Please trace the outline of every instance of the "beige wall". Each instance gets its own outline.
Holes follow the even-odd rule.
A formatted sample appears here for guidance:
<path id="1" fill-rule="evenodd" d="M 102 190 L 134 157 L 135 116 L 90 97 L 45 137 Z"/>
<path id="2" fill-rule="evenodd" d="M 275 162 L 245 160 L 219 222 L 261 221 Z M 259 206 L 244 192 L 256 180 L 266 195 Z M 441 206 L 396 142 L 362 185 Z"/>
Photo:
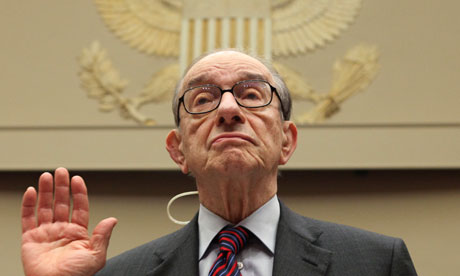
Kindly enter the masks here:
<path id="1" fill-rule="evenodd" d="M 301 73 L 319 91 L 326 91 L 330 87 L 332 62 L 360 42 L 375 43 L 381 51 L 382 69 L 374 83 L 363 93 L 349 100 L 334 118 L 322 125 L 300 127 L 299 148 L 287 166 L 291 169 L 321 169 L 316 172 L 288 171 L 281 180 L 281 196 L 290 207 L 305 215 L 352 225 L 404 238 L 410 249 L 420 275 L 458 275 L 459 261 L 460 165 L 460 94 L 459 16 L 460 2 L 454 0 L 438 1 L 377 1 L 365 0 L 355 23 L 332 44 L 311 54 L 278 60 Z M 0 47 L 0 255 L 3 275 L 21 275 L 19 256 L 19 210 L 21 194 L 25 187 L 34 183 L 39 174 L 19 171 L 35 171 L 65 166 L 75 170 L 110 170 L 102 174 L 86 172 L 92 194 L 92 225 L 102 217 L 115 216 L 120 219 L 109 252 L 111 256 L 176 229 L 167 219 L 164 211 L 167 200 L 177 192 L 193 189 L 189 179 L 177 176 L 175 172 L 156 172 L 152 170 L 172 170 L 175 166 L 164 149 L 164 138 L 172 123 L 168 102 L 146 110 L 158 115 L 160 126 L 151 128 L 137 127 L 134 122 L 122 120 L 117 112 L 106 114 L 98 111 L 96 102 L 88 98 L 79 85 L 77 55 L 95 39 L 108 50 L 116 68 L 131 82 L 125 94 L 136 95 L 154 72 L 176 60 L 172 58 L 148 57 L 133 50 L 116 38 L 104 25 L 91 1 L 0 1 L 0 32 L 2 36 Z M 196 210 L 196 200 L 180 201 L 174 209 L 181 218 L 186 219 Z M 358 176 L 351 171 L 323 171 L 323 169 L 360 169 L 364 168 L 415 169 L 407 171 L 371 171 L 370 175 Z M 149 173 L 121 173 L 114 170 L 150 170 Z M 454 171 L 419 171 L 425 168 L 452 168 Z M 296 105 L 297 112 L 302 111 L 303 105 Z"/>
<path id="2" fill-rule="evenodd" d="M 49 169 L 62 165 L 75 169 L 174 169 L 175 165 L 164 150 L 164 138 L 172 123 L 168 103 L 152 106 L 144 111 L 156 117 L 161 126 L 152 128 L 137 127 L 135 123 L 121 119 L 117 111 L 108 114 L 99 112 L 96 101 L 88 98 L 79 84 L 77 58 L 83 49 L 97 39 L 106 50 L 123 77 L 130 80 L 126 95 L 137 95 L 155 72 L 178 59 L 146 56 L 132 49 L 113 35 L 105 26 L 91 1 L 3 1 L 0 13 L 0 31 L 2 38 L 0 51 L 0 170 Z M 458 72 L 460 72 L 460 56 L 458 52 L 460 20 L 456 13 L 460 8 L 460 2 L 454 0 L 438 1 L 375 1 L 365 0 L 356 21 L 333 43 L 312 53 L 297 57 L 274 59 L 296 70 L 318 91 L 326 91 L 330 88 L 332 63 L 349 49 L 362 41 L 377 45 L 381 52 L 381 70 L 375 81 L 367 90 L 346 102 L 339 113 L 324 125 L 300 128 L 300 147 L 287 167 L 292 168 L 460 168 L 460 121 Z M 295 103 L 295 115 L 303 112 L 307 107 Z"/>
<path id="3" fill-rule="evenodd" d="M 280 179 L 280 198 L 295 211 L 307 216 L 355 226 L 385 234 L 404 238 L 420 276 L 457 276 L 460 269 L 459 237 L 460 229 L 460 170 L 434 171 L 406 170 L 403 171 L 371 171 L 367 172 L 339 171 L 285 171 Z M 169 199 L 177 193 L 193 189 L 192 180 L 176 172 L 132 172 L 75 172 L 86 178 L 89 188 L 91 204 L 91 230 L 99 220 L 109 216 L 118 217 L 119 223 L 114 230 L 108 254 L 112 256 L 179 228 L 167 219 L 165 207 Z M 8 173 L 2 172 L 0 184 L 0 258 L 2 265 L 2 275 L 22 275 L 20 260 L 20 226 L 19 211 L 21 195 L 27 186 L 34 185 L 39 173 Z M 188 220 L 195 214 L 198 204 L 195 197 L 178 200 L 171 209 L 177 219 Z"/>

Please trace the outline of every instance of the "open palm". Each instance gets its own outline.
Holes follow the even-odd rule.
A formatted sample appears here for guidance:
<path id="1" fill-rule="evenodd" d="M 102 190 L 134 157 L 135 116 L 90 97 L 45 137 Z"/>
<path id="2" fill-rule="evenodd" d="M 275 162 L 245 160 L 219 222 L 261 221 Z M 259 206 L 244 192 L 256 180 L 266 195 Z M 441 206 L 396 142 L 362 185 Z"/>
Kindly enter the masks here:
<path id="1" fill-rule="evenodd" d="M 65 276 L 69 275 L 76 276 L 89 276 L 94 274 L 104 266 L 106 259 L 106 252 L 112 230 L 116 223 L 116 219 L 110 218 L 101 221 L 95 228 L 91 237 L 88 235 L 89 205 L 86 187 L 82 178 L 78 176 L 73 177 L 70 182 L 67 170 L 63 168 L 58 168 L 55 173 L 54 186 L 52 174 L 43 173 L 39 180 L 38 205 L 37 201 L 37 191 L 30 186 L 24 194 L 22 206 L 22 258 L 25 274 L 29 276 Z M 69 222 L 70 204 L 69 186 L 71 186 L 73 203 L 72 214 Z M 34 211 L 37 204 L 37 212 Z"/>

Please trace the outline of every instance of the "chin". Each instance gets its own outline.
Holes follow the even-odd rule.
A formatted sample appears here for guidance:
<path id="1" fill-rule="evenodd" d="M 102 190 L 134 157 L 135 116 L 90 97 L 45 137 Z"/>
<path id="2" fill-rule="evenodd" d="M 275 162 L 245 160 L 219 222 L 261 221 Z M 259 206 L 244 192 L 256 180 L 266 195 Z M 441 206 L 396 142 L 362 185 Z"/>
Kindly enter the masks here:
<path id="1" fill-rule="evenodd" d="M 249 170 L 252 170 L 256 167 L 258 167 L 258 163 L 253 159 L 243 155 L 231 152 L 227 154 L 222 155 L 219 161 L 216 165 L 216 168 L 222 173 L 242 173 Z"/>

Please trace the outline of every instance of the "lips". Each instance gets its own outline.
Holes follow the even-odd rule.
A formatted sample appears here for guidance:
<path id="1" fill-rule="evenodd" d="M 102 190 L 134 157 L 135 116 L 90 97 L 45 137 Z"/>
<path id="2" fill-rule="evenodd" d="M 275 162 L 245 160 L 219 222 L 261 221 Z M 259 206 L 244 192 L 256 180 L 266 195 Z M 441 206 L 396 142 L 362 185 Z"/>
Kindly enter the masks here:
<path id="1" fill-rule="evenodd" d="M 217 136 L 212 140 L 211 144 L 215 144 L 216 143 L 227 139 L 230 140 L 238 140 L 238 139 L 247 141 L 251 143 L 255 144 L 254 140 L 249 136 L 241 133 L 225 133 Z"/>

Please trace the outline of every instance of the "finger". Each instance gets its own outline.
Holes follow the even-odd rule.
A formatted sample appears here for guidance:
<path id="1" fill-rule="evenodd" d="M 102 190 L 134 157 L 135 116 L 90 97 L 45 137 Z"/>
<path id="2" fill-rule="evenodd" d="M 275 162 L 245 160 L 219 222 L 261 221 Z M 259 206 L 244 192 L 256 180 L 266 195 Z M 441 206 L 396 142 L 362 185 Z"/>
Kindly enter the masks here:
<path id="1" fill-rule="evenodd" d="M 55 172 L 54 181 L 55 179 L 54 204 L 54 221 L 68 222 L 69 218 L 70 203 L 69 186 L 69 174 L 66 168 L 58 168 Z"/>
<path id="2" fill-rule="evenodd" d="M 73 206 L 71 222 L 78 224 L 86 228 L 88 227 L 89 217 L 89 204 L 87 190 L 86 186 L 83 179 L 79 176 L 74 176 L 71 181 L 71 187 L 73 203 Z"/>
<path id="3" fill-rule="evenodd" d="M 28 187 L 23 196 L 21 212 L 22 230 L 23 233 L 30 230 L 35 228 L 37 222 L 35 214 L 35 210 L 37 198 L 37 194 L 35 189 L 32 187 Z"/>
<path id="4" fill-rule="evenodd" d="M 39 179 L 38 203 L 37 213 L 38 225 L 45 223 L 51 223 L 53 219 L 52 203 L 53 199 L 53 178 L 51 174 L 46 172 L 41 175 Z"/>
<path id="5" fill-rule="evenodd" d="M 105 258 L 110 239 L 113 229 L 117 223 L 117 219 L 113 218 L 108 218 L 101 221 L 95 228 L 92 235 L 90 242 L 91 248 L 99 254 L 100 256 Z"/>

